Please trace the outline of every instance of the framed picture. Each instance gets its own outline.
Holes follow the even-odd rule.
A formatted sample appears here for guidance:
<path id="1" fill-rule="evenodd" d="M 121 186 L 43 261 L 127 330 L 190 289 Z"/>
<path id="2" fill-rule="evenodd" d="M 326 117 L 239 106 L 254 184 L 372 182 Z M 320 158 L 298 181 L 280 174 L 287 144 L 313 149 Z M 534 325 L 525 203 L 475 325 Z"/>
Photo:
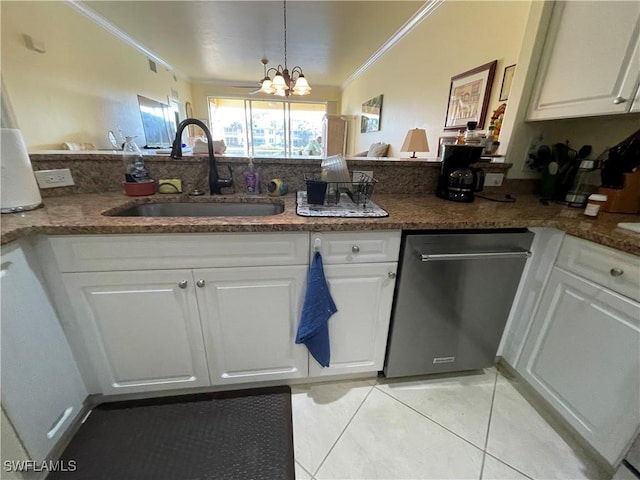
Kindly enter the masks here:
<path id="1" fill-rule="evenodd" d="M 437 155 L 439 159 L 441 158 L 444 152 L 444 145 L 455 144 L 457 141 L 457 136 L 441 136 L 443 137 L 439 137 Z"/>
<path id="2" fill-rule="evenodd" d="M 509 66 L 505 67 L 500 94 L 499 101 L 504 101 L 508 100 L 509 94 L 511 87 L 516 65 L 514 64 Z"/>
<path id="3" fill-rule="evenodd" d="M 380 130 L 380 125 L 382 105 L 383 95 L 381 94 L 375 97 L 362 104 L 361 129 L 361 133 L 371 132 Z"/>
<path id="4" fill-rule="evenodd" d="M 483 129 L 497 63 L 496 60 L 455 76 L 451 78 L 449 98 L 444 130 L 455 130 L 466 128 L 467 122 L 474 121 L 478 122 L 477 129 Z"/>

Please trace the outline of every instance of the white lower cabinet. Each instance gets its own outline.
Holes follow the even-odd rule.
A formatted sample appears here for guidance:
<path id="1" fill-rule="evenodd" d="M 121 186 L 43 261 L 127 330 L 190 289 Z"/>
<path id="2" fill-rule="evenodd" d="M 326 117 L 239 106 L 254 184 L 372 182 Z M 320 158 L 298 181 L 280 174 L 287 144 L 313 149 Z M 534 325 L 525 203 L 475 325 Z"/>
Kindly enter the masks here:
<path id="1" fill-rule="evenodd" d="M 306 377 L 308 373 L 308 356 L 305 347 L 295 343 L 308 267 L 309 234 L 303 232 L 266 234 L 138 235 L 51 237 L 50 241 L 64 282 L 67 301 L 75 319 L 71 323 L 80 333 L 86 358 L 80 359 L 91 364 L 92 383 L 100 386 L 91 393 L 110 394 L 134 393 Z M 127 261 L 117 259 L 119 252 Z M 190 268 L 178 268 L 183 263 Z"/>
<path id="2" fill-rule="evenodd" d="M 304 345 L 295 345 L 295 340 L 307 275 L 307 266 L 292 266 L 194 270 L 197 296 L 207 354 L 211 384 L 225 384 L 307 377 L 308 354 Z"/>
<path id="3" fill-rule="evenodd" d="M 611 465 L 617 462 L 640 425 L 640 304 L 630 299 L 555 266 L 538 309 L 517 370 Z"/>
<path id="4" fill-rule="evenodd" d="M 401 236 L 401 231 L 356 231 L 316 233 L 311 234 L 311 248 L 319 250 L 323 258 L 324 270 L 331 295 L 338 310 L 328 321 L 330 346 L 330 367 L 322 368 L 313 357 L 309 356 L 309 377 L 316 377 L 365 373 L 374 374 L 383 369 L 395 283 Z"/>
<path id="5" fill-rule="evenodd" d="M 4 418 L 5 411 L 30 459 L 39 462 L 47 457 L 56 444 L 82 411 L 83 404 L 88 394 L 56 312 L 43 285 L 38 263 L 28 242 L 3 247 L 0 273 L 1 307 L 1 391 L 3 415 L 3 428 L 10 427 Z M 3 460 L 20 460 L 5 455 L 16 441 L 3 431 Z M 8 446 L 5 453 L 5 438 Z M 20 452 L 18 447 L 12 452 Z"/>
<path id="6" fill-rule="evenodd" d="M 81 331 L 103 394 L 113 394 L 182 388 L 209 385 L 209 378 L 191 270 L 157 270 L 153 271 L 71 273 L 63 274 L 63 279 Z"/>
<path id="7" fill-rule="evenodd" d="M 329 265 L 325 267 L 325 274 L 332 297 L 338 310 L 329 320 L 329 328 L 331 359 L 329 368 L 323 368 L 311 356 L 309 360 L 309 376 L 313 377 L 339 374 L 377 372 L 383 367 L 395 282 L 397 263 L 384 263 L 341 265 Z"/>

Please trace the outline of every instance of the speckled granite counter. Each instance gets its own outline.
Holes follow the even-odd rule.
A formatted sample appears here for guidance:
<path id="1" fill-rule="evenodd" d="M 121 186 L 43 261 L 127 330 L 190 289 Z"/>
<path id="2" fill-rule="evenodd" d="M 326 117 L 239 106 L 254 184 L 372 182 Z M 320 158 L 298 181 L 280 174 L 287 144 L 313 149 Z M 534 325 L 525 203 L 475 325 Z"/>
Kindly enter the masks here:
<path id="1" fill-rule="evenodd" d="M 431 229 L 463 229 L 529 227 L 555 227 L 572 235 L 640 256 L 640 235 L 616 227 L 617 222 L 639 222 L 639 215 L 611 214 L 601 213 L 597 219 L 586 218 L 580 210 L 553 204 L 544 207 L 533 195 L 520 195 L 515 203 L 501 203 L 480 199 L 471 204 L 460 204 L 443 200 L 431 195 L 376 195 L 374 201 L 389 212 L 389 217 L 361 219 L 299 217 L 295 212 L 295 193 L 276 199 L 232 195 L 214 198 L 248 201 L 264 200 L 285 203 L 284 214 L 261 217 L 201 217 L 175 218 L 109 217 L 102 213 L 118 210 L 137 202 L 166 201 L 179 201 L 188 197 L 173 195 L 132 198 L 117 193 L 83 194 L 46 198 L 44 208 L 20 214 L 6 214 L 1 216 L 0 240 L 3 245 L 29 235 L 46 234 L 93 234 L 160 233 L 247 232 L 290 231 L 348 231 L 400 229 L 410 230 Z M 207 201 L 212 197 L 193 197 L 194 201 Z"/>

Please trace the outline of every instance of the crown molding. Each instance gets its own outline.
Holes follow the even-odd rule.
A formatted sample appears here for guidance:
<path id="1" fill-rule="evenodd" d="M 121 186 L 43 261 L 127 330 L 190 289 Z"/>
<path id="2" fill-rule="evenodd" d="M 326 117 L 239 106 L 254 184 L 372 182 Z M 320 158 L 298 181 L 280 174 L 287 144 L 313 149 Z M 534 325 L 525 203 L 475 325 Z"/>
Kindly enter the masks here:
<path id="1" fill-rule="evenodd" d="M 343 83 L 341 87 L 343 89 L 363 74 L 384 55 L 417 26 L 442 4 L 446 0 L 429 0 L 403 25 L 360 67 L 349 77 Z"/>
<path id="2" fill-rule="evenodd" d="M 175 69 L 172 65 L 167 62 L 158 55 L 144 46 L 144 45 L 118 28 L 102 16 L 93 10 L 81 0 L 64 0 L 68 5 L 95 23 L 140 52 L 159 65 L 172 72 L 177 76 L 189 81 L 188 77 Z"/>

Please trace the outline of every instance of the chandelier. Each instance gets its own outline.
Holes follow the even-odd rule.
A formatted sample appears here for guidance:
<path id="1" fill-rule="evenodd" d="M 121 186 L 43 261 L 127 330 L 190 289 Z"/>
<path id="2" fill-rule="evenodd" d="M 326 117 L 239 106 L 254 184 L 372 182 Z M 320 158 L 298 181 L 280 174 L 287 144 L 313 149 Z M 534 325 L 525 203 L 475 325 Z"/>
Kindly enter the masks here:
<path id="1" fill-rule="evenodd" d="M 289 71 L 287 64 L 287 33 L 286 10 L 286 0 L 284 0 L 284 67 L 279 64 L 277 68 L 272 67 L 267 70 L 266 66 L 269 60 L 262 59 L 264 71 L 264 77 L 261 83 L 260 92 L 280 96 L 287 96 L 292 93 L 295 95 L 310 95 L 311 89 L 302 71 L 301 67 L 295 66 Z M 269 75 L 272 71 L 274 72 L 273 80 Z"/>

